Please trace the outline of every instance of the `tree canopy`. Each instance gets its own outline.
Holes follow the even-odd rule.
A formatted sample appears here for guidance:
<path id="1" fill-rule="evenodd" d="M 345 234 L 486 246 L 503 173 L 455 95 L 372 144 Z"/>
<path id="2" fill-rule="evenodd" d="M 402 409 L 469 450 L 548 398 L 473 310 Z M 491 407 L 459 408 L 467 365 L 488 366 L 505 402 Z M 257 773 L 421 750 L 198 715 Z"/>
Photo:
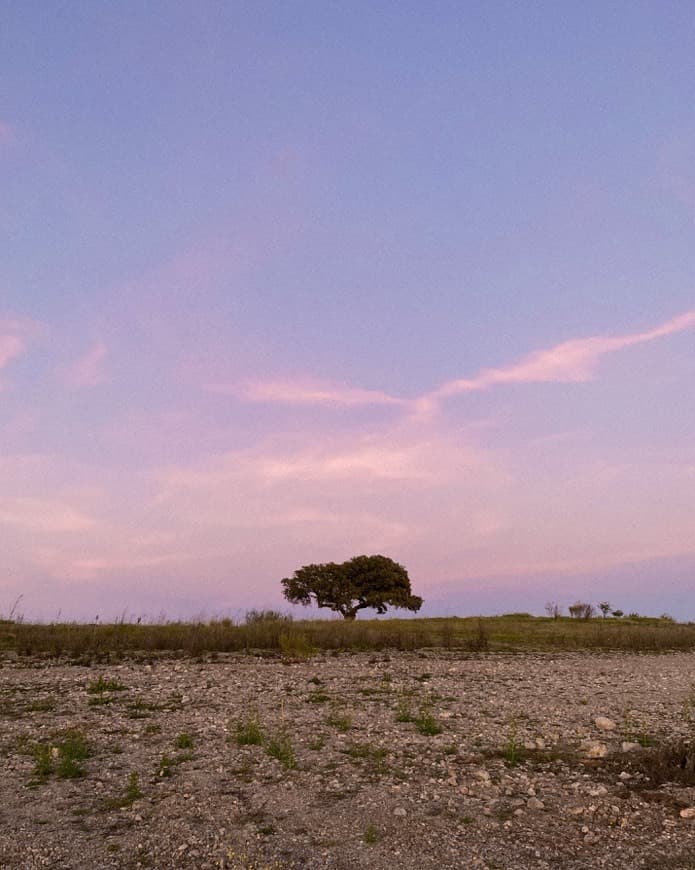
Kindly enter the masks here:
<path id="1" fill-rule="evenodd" d="M 418 612 L 423 602 L 421 597 L 412 595 L 409 576 L 405 568 L 391 559 L 382 555 L 360 555 L 342 563 L 310 564 L 296 570 L 292 576 L 281 581 L 285 598 L 292 603 L 309 605 L 313 597 L 318 607 L 326 607 L 341 614 L 346 619 L 355 619 L 358 611 L 367 608 L 375 609 L 379 614 L 387 613 L 387 605 Z"/>

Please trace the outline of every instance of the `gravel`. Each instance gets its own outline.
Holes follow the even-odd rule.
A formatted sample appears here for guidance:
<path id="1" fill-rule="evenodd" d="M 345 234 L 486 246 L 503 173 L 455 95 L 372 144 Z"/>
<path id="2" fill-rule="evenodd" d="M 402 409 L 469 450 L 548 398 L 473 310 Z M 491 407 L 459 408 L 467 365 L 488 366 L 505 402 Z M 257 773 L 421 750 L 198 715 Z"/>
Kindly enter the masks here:
<path id="1" fill-rule="evenodd" d="M 695 868 L 695 775 L 692 754 L 658 766 L 655 761 L 662 747 L 695 740 L 695 655 L 678 653 L 657 656 L 616 654 L 472 654 L 429 651 L 412 653 L 322 655 L 296 662 L 251 655 L 221 656 L 203 661 L 165 658 L 92 665 L 5 659 L 0 670 L 0 750 L 0 868 L 225 868 L 229 870 L 315 870 L 465 868 L 626 868 Z M 239 728 L 257 723 L 263 742 L 239 744 Z M 69 767 L 65 756 L 86 743 L 88 749 Z"/>

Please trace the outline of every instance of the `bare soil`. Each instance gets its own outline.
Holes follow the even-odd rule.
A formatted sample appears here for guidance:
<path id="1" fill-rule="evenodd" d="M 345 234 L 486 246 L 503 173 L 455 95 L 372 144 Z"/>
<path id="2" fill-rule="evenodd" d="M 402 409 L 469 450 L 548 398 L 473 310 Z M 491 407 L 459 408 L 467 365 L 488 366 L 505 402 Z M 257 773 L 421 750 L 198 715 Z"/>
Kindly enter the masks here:
<path id="1" fill-rule="evenodd" d="M 5 659 L 0 670 L 0 791 L 0 867 L 5 868 L 224 868 L 228 870 L 494 868 L 695 868 L 695 777 L 690 743 L 695 739 L 695 654 L 468 654 L 427 650 L 420 653 L 322 655 L 296 662 L 250 655 L 219 656 L 213 660 L 147 659 L 110 664 Z M 238 739 L 251 733 L 256 722 L 263 742 L 241 746 Z"/>

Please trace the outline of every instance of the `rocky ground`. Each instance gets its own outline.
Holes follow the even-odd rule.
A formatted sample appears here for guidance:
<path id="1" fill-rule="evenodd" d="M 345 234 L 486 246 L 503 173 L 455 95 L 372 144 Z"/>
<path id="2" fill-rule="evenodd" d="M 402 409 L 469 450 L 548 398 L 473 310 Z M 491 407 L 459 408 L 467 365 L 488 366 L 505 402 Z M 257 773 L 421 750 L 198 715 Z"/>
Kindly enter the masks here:
<path id="1" fill-rule="evenodd" d="M 555 654 L 468 654 L 425 652 L 323 655 L 296 662 L 242 655 L 203 661 L 164 659 L 92 665 L 4 660 L 0 673 L 1 750 L 0 863 L 1 868 L 226 868 L 230 870 L 437 868 L 695 868 L 695 776 L 689 743 L 695 736 L 695 655 Z"/>

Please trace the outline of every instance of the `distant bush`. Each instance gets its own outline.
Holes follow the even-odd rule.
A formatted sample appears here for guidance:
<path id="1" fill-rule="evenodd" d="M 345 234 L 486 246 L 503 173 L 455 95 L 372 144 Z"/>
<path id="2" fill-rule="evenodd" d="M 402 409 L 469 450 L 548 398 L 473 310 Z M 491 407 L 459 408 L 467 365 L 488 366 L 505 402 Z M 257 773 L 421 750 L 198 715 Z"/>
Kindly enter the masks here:
<path id="1" fill-rule="evenodd" d="M 568 607 L 571 616 L 576 619 L 581 619 L 588 620 L 594 615 L 595 611 L 593 605 L 586 602 L 577 601 Z"/>
<path id="2" fill-rule="evenodd" d="M 288 614 L 282 614 L 281 612 L 273 610 L 263 610 L 251 609 L 245 613 L 245 625 L 256 625 L 269 622 L 292 622 L 292 616 Z"/>

